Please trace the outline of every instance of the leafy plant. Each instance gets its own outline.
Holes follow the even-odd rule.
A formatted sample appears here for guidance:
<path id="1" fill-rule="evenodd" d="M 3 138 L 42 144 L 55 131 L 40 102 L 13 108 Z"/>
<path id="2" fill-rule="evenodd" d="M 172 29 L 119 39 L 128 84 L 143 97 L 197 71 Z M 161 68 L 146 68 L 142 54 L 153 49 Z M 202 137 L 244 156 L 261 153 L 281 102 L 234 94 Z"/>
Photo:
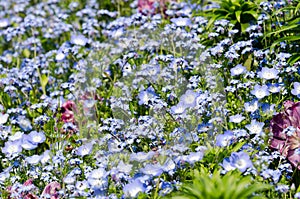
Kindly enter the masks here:
<path id="1" fill-rule="evenodd" d="M 253 183 L 251 177 L 252 176 L 243 176 L 240 172 L 234 171 L 229 172 L 224 175 L 221 174 L 219 170 L 215 170 L 211 176 L 204 167 L 199 170 L 194 170 L 193 173 L 194 178 L 191 183 L 187 182 L 182 186 L 181 190 L 174 194 L 171 198 L 174 199 L 229 199 L 259 198 L 265 198 L 257 193 L 270 189 L 271 186 L 269 185 L 257 182 Z"/>
<path id="2" fill-rule="evenodd" d="M 226 19 L 230 21 L 231 23 L 235 25 L 234 28 L 239 30 L 242 33 L 244 33 L 250 22 L 256 20 L 258 16 L 257 11 L 257 5 L 253 2 L 249 1 L 237 0 L 215 0 L 214 2 L 218 3 L 220 7 L 218 8 L 214 8 L 210 10 L 207 11 L 208 16 L 212 16 L 208 24 L 208 26 L 212 25 L 216 20 L 222 19 Z"/>

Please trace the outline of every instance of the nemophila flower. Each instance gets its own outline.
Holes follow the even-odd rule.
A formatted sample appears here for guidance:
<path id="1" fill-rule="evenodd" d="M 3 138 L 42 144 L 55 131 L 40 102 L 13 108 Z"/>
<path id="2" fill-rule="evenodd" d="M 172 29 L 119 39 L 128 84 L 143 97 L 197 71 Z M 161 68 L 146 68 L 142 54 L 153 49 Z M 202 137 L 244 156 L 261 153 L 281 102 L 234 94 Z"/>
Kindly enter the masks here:
<path id="1" fill-rule="evenodd" d="M 82 157 L 86 155 L 91 154 L 93 147 L 93 143 L 88 143 L 83 145 L 79 147 L 78 147 L 77 151 L 77 155 L 82 156 Z"/>
<path id="2" fill-rule="evenodd" d="M 202 159 L 204 155 L 204 151 L 199 151 L 195 152 L 190 152 L 189 156 L 188 154 L 187 157 L 186 161 L 190 164 L 194 164 L 194 163 L 199 161 L 202 160 Z"/>
<path id="3" fill-rule="evenodd" d="M 3 18 L 1 19 L 0 20 L 0 28 L 5 28 L 10 25 L 10 22 L 8 18 Z"/>
<path id="4" fill-rule="evenodd" d="M 34 156 L 26 157 L 25 160 L 26 162 L 32 165 L 34 165 L 38 164 L 41 158 L 41 156 L 37 155 L 32 155 Z"/>
<path id="5" fill-rule="evenodd" d="M 240 64 L 237 65 L 233 68 L 230 69 L 231 75 L 232 76 L 237 76 L 241 74 L 245 74 L 247 71 L 246 67 L 245 67 Z"/>
<path id="6" fill-rule="evenodd" d="M 259 135 L 263 135 L 263 128 L 265 124 L 263 123 L 265 122 L 259 122 L 256 120 L 251 120 L 251 123 L 245 126 L 248 130 L 249 130 L 250 134 Z"/>
<path id="7" fill-rule="evenodd" d="M 234 137 L 234 133 L 231 131 L 225 131 L 225 133 L 224 134 L 220 134 L 216 136 L 216 146 L 223 147 L 225 147 L 231 145 L 232 141 L 233 143 Z"/>
<path id="8" fill-rule="evenodd" d="M 75 45 L 84 46 L 86 45 L 87 41 L 88 41 L 86 37 L 80 34 L 76 35 L 72 35 L 71 38 L 70 42 Z"/>
<path id="9" fill-rule="evenodd" d="M 17 123 L 23 131 L 30 131 L 32 128 L 31 121 L 24 116 L 18 116 L 17 121 Z"/>
<path id="10" fill-rule="evenodd" d="M 132 182 L 127 184 L 123 187 L 123 191 L 125 195 L 125 197 L 133 198 L 137 197 L 140 192 L 142 192 L 142 193 L 146 191 L 146 188 L 142 182 L 138 179 L 137 179 Z"/>
<path id="11" fill-rule="evenodd" d="M 180 103 L 182 103 L 186 108 L 195 107 L 197 102 L 197 97 L 199 97 L 199 93 L 195 92 L 191 90 L 187 90 L 180 98 L 179 104 Z"/>
<path id="12" fill-rule="evenodd" d="M 259 85 L 255 85 L 253 91 L 252 89 L 250 93 L 256 97 L 256 98 L 261 99 L 269 95 L 270 94 L 268 88 L 268 86 L 266 85 L 261 86 Z"/>
<path id="13" fill-rule="evenodd" d="M 134 153 L 130 154 L 130 160 L 133 161 L 143 162 L 150 159 L 154 156 L 155 152 L 151 151 L 147 152 L 149 153 L 142 152 Z"/>
<path id="14" fill-rule="evenodd" d="M 38 147 L 38 144 L 37 144 L 33 142 L 32 141 L 32 137 L 26 134 L 24 134 L 22 138 L 22 142 L 21 144 L 22 148 L 24 148 L 26 150 L 30 150 L 34 149 Z"/>
<path id="15" fill-rule="evenodd" d="M 0 113 L 0 125 L 5 124 L 7 122 L 9 115 L 7 114 Z"/>
<path id="16" fill-rule="evenodd" d="M 241 122 L 246 118 L 240 114 L 238 114 L 236 115 L 230 116 L 229 118 L 230 120 L 228 121 L 235 123 L 240 123 Z"/>
<path id="17" fill-rule="evenodd" d="M 155 98 L 158 95 L 154 92 L 156 91 L 151 87 L 150 87 L 145 90 L 140 92 L 138 96 L 139 101 L 138 102 L 139 105 L 144 105 L 142 104 L 148 105 L 151 99 Z"/>
<path id="18" fill-rule="evenodd" d="M 170 21 L 175 24 L 175 25 L 179 27 L 190 26 L 192 24 L 190 19 L 189 18 L 185 18 L 181 17 L 179 18 L 172 18 Z"/>
<path id="19" fill-rule="evenodd" d="M 34 144 L 38 144 L 43 143 L 46 139 L 45 134 L 42 132 L 33 131 L 29 133 L 28 136 L 29 136 L 28 141 L 30 138 L 30 142 L 32 142 Z"/>
<path id="20" fill-rule="evenodd" d="M 203 124 L 199 124 L 197 128 L 197 131 L 200 133 L 206 132 L 212 129 L 213 128 L 213 124 L 211 123 L 201 123 Z"/>
<path id="21" fill-rule="evenodd" d="M 279 84 L 275 83 L 274 84 L 268 83 L 267 85 L 270 92 L 273 93 L 279 93 L 282 88 Z"/>
<path id="22" fill-rule="evenodd" d="M 163 172 L 162 166 L 159 164 L 147 164 L 145 167 L 140 170 L 143 173 L 147 175 L 158 176 L 160 176 Z"/>
<path id="23" fill-rule="evenodd" d="M 233 152 L 229 158 L 225 158 L 222 163 L 221 166 L 224 168 L 225 172 L 236 169 L 238 169 L 242 172 L 244 172 L 248 169 L 253 167 L 252 161 L 250 159 L 249 155 L 246 153 L 242 151 L 240 152 Z"/>
<path id="24" fill-rule="evenodd" d="M 22 151 L 21 142 L 22 141 L 18 140 L 16 141 L 7 141 L 2 149 L 2 154 L 3 152 L 6 156 L 10 156 L 20 153 Z"/>
<path id="25" fill-rule="evenodd" d="M 259 107 L 258 105 L 258 101 L 259 100 L 255 99 L 249 102 L 245 102 L 244 107 L 246 112 L 250 112 L 252 113 L 256 111 L 256 109 L 257 111 Z"/>
<path id="26" fill-rule="evenodd" d="M 176 105 L 172 106 L 170 110 L 171 110 L 171 113 L 176 114 L 183 114 L 185 112 L 186 108 L 185 104 L 181 102 L 180 102 Z"/>
<path id="27" fill-rule="evenodd" d="M 59 62 L 60 61 L 62 61 L 66 58 L 67 54 L 61 50 L 58 50 L 55 57 L 55 60 Z"/>
<path id="28" fill-rule="evenodd" d="M 295 87 L 291 90 L 291 92 L 292 94 L 298 97 L 300 97 L 300 83 L 298 82 L 294 82 L 293 86 Z"/>
<path id="29" fill-rule="evenodd" d="M 271 68 L 263 67 L 261 71 L 259 73 L 258 71 L 258 76 L 263 79 L 268 80 L 274 79 L 278 78 L 279 71 L 276 69 L 275 68 Z"/>
<path id="30" fill-rule="evenodd" d="M 276 186 L 275 191 L 278 191 L 280 193 L 287 193 L 289 191 L 290 187 L 287 185 L 277 185 L 277 188 Z"/>
<path id="31" fill-rule="evenodd" d="M 279 151 L 281 155 L 287 158 L 292 165 L 300 169 L 299 163 L 300 161 L 300 131 L 300 102 L 295 103 L 291 101 L 286 101 L 284 104 L 284 111 L 274 116 L 270 122 L 270 129 L 274 136 L 270 140 L 270 148 Z"/>

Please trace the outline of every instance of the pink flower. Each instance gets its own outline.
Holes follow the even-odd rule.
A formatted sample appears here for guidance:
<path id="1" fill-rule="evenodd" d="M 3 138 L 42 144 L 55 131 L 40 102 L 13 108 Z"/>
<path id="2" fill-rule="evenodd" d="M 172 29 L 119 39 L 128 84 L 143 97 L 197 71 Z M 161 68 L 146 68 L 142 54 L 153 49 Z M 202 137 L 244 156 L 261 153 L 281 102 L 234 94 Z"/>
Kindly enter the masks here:
<path id="1" fill-rule="evenodd" d="M 146 11 L 147 13 L 154 14 L 158 12 L 159 11 L 158 6 L 162 9 L 165 10 L 166 8 L 166 3 L 170 1 L 171 0 L 138 0 L 138 11 L 141 12 Z"/>
<path id="2" fill-rule="evenodd" d="M 64 103 L 61 108 L 62 116 L 61 115 L 62 120 L 66 123 L 70 122 L 73 123 L 75 122 L 74 113 L 73 111 L 76 111 L 76 106 L 74 102 L 72 101 L 68 101 Z"/>
<path id="3" fill-rule="evenodd" d="M 30 193 L 24 193 L 22 192 L 20 197 L 22 197 L 24 199 L 40 199 L 37 196 L 29 192 Z M 31 190 L 35 188 L 34 184 L 33 186 L 33 180 L 31 179 L 29 179 L 23 183 L 23 186 L 32 186 L 32 189 Z M 7 189 L 8 190 L 10 194 L 17 193 L 18 191 L 17 189 L 13 189 L 10 185 Z M 15 199 L 15 197 L 11 198 L 13 197 L 8 196 L 9 199 Z"/>
<path id="4" fill-rule="evenodd" d="M 52 182 L 48 184 L 44 189 L 41 195 L 41 196 L 45 196 L 49 195 L 51 198 L 52 199 L 59 199 L 59 195 L 57 191 L 57 190 L 61 189 L 61 187 L 59 183 L 57 182 Z"/>
<path id="5" fill-rule="evenodd" d="M 291 101 L 285 101 L 284 104 L 285 110 L 273 117 L 270 123 L 270 129 L 273 134 L 272 138 L 269 142 L 272 149 L 279 151 L 282 155 L 286 157 L 292 165 L 300 170 L 300 131 L 300 102 L 295 103 Z"/>

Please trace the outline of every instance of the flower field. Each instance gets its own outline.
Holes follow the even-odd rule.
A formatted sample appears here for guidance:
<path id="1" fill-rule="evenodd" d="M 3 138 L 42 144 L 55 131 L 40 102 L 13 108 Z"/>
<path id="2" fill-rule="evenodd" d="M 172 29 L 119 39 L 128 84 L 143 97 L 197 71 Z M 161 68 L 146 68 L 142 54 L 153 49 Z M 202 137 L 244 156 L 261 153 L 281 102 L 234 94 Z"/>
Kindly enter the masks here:
<path id="1" fill-rule="evenodd" d="M 213 1 L 189 0 L 7 0 L 0 3 L 0 199 L 57 199 L 84 198 L 115 199 L 119 198 L 158 199 L 164 198 L 185 199 L 243 199 L 256 198 L 285 199 L 300 198 L 300 1 L 296 0 L 217 0 Z"/>

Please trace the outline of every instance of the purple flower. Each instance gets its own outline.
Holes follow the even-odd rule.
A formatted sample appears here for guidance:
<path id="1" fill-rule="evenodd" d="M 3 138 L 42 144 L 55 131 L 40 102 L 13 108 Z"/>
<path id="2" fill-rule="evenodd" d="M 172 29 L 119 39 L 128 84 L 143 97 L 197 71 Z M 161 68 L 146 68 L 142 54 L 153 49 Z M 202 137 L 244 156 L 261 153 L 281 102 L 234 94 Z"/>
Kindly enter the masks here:
<path id="1" fill-rule="evenodd" d="M 229 131 L 227 131 L 223 134 L 220 134 L 216 136 L 216 146 L 223 147 L 229 146 L 232 142 L 234 138 L 234 136 L 233 132 Z"/>
<path id="2" fill-rule="evenodd" d="M 222 164 L 221 165 L 225 170 L 226 171 L 235 170 L 233 169 L 238 169 L 242 172 L 245 172 L 248 168 L 252 168 L 253 166 L 252 162 L 248 154 L 242 151 L 240 152 L 233 152 L 229 158 L 225 158 Z"/>
<path id="3" fill-rule="evenodd" d="M 300 148 L 300 102 L 295 103 L 291 101 L 286 101 L 284 104 L 285 110 L 278 114 L 273 117 L 270 123 L 270 129 L 274 136 L 269 141 L 271 149 L 279 151 L 281 155 L 285 156 L 294 167 L 300 168 L 299 161 L 300 163 L 300 154 L 298 149 Z M 292 126 L 296 130 L 285 130 Z"/>

